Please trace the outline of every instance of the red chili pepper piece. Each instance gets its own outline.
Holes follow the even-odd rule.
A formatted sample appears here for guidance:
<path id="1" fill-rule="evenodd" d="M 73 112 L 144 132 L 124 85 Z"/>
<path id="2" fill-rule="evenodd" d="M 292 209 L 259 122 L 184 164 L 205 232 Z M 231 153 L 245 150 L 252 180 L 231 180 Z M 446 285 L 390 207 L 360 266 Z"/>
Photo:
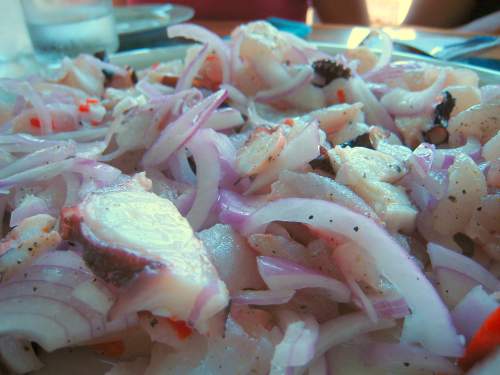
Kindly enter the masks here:
<path id="1" fill-rule="evenodd" d="M 464 356 L 458 362 L 461 368 L 465 371 L 469 370 L 476 362 L 481 360 L 487 356 L 500 346 L 500 307 L 499 307 L 489 315 L 475 334 L 467 346 Z"/>
<path id="2" fill-rule="evenodd" d="M 339 89 L 338 91 L 337 89 L 337 97 L 340 103 L 344 103 L 346 102 L 346 98 L 345 91 L 343 89 Z"/>
<path id="3" fill-rule="evenodd" d="M 186 322 L 181 320 L 176 320 L 172 318 L 166 318 L 166 321 L 174 328 L 179 339 L 183 340 L 190 336 L 192 333 L 192 329 L 188 326 Z"/>
<path id="4" fill-rule="evenodd" d="M 80 104 L 79 109 L 80 112 L 89 112 L 90 110 L 90 106 L 87 104 Z"/>
<path id="5" fill-rule="evenodd" d="M 38 128 L 42 127 L 41 126 L 41 122 L 39 118 L 35 117 L 30 119 L 30 123 L 33 127 Z"/>

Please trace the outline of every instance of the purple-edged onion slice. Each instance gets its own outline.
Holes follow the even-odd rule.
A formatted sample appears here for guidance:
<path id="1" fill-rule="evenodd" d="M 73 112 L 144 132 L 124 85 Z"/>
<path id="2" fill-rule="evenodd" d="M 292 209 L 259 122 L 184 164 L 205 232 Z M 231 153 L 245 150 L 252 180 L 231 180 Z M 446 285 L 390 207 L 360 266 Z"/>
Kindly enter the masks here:
<path id="1" fill-rule="evenodd" d="M 274 221 L 282 221 L 299 222 L 307 224 L 326 233 L 340 234 L 349 238 L 371 254 L 375 260 L 378 269 L 394 286 L 405 299 L 412 312 L 405 320 L 406 336 L 402 335 L 404 340 L 421 343 L 427 349 L 437 354 L 449 356 L 460 356 L 463 350 L 462 345 L 455 329 L 452 324 L 449 312 L 433 286 L 403 248 L 382 228 L 366 217 L 333 203 L 312 199 L 290 198 L 274 201 L 259 209 L 248 218 L 243 229 L 244 234 L 260 232 L 264 229 L 266 225 Z M 440 336 L 434 333 L 440 331 Z"/>
<path id="2" fill-rule="evenodd" d="M 428 243 L 428 251 L 433 268 L 439 268 L 437 267 L 447 268 L 462 274 L 474 280 L 479 284 L 483 285 L 487 290 L 492 291 L 498 290 L 500 287 L 500 281 L 492 274 L 479 264 L 471 259 L 465 256 L 441 246 L 433 243 Z"/>
<path id="3" fill-rule="evenodd" d="M 281 290 L 246 291 L 242 291 L 235 294 L 231 296 L 231 302 L 235 304 L 256 305 L 278 305 L 287 303 L 294 296 L 295 292 L 294 290 L 279 289 Z"/>
<path id="4" fill-rule="evenodd" d="M 184 144 L 188 141 L 199 128 L 203 126 L 215 110 L 225 99 L 228 93 L 224 90 L 220 90 L 206 98 L 184 113 L 175 121 L 165 128 L 152 146 L 146 152 L 142 160 L 142 166 L 149 167 L 158 165 L 166 160 Z"/>
<path id="5" fill-rule="evenodd" d="M 211 129 L 203 129 L 198 132 L 186 145 L 192 154 L 196 165 L 197 175 L 197 179 L 196 196 L 192 206 L 186 217 L 194 230 L 197 231 L 202 227 L 218 197 L 218 193 L 219 183 L 221 179 L 221 170 L 218 151 L 211 141 L 210 136 Z"/>
<path id="6" fill-rule="evenodd" d="M 210 53 L 213 50 L 218 57 L 221 65 L 223 80 L 222 78 L 223 83 L 229 82 L 229 53 L 228 48 L 224 43 L 221 38 L 212 32 L 200 26 L 192 24 L 181 24 L 168 27 L 167 32 L 169 38 L 180 37 L 191 39 L 208 45 Z"/>
<path id="7" fill-rule="evenodd" d="M 258 270 L 264 281 L 271 290 L 294 290 L 306 288 L 323 288 L 328 290 L 332 299 L 341 302 L 349 302 L 351 294 L 348 287 L 339 281 L 315 271 L 299 265 L 288 260 L 273 257 L 259 256 L 257 259 Z"/>
<path id="8" fill-rule="evenodd" d="M 452 312 L 453 321 L 459 332 L 464 335 L 467 340 L 470 340 L 491 312 L 492 313 L 500 304 L 491 296 L 486 293 L 480 285 L 478 285 L 472 289 L 454 309 Z"/>

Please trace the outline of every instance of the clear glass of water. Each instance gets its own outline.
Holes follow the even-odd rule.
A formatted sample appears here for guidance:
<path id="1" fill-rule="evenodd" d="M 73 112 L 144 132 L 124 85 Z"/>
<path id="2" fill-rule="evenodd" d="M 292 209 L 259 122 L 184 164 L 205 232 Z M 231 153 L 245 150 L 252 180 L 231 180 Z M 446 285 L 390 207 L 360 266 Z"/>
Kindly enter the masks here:
<path id="1" fill-rule="evenodd" d="M 93 53 L 103 51 L 110 53 L 115 52 L 118 48 L 118 39 L 115 28 L 112 0 L 21 0 L 26 23 L 36 55 L 47 62 L 54 62 L 65 56 L 73 57 L 81 53 Z"/>

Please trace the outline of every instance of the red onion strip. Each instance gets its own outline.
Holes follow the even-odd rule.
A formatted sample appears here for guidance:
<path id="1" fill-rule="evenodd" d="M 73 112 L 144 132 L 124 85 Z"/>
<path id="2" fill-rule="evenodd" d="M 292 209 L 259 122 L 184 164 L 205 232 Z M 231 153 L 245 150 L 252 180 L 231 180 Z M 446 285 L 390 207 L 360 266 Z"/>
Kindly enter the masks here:
<path id="1" fill-rule="evenodd" d="M 283 289 L 279 290 L 249 291 L 242 291 L 235 294 L 231 297 L 231 302 L 235 304 L 256 305 L 277 305 L 284 304 L 291 300 L 295 293 L 295 290 L 290 290 Z"/>
<path id="2" fill-rule="evenodd" d="M 46 202 L 42 199 L 38 197 L 34 196 L 27 196 L 20 205 L 15 208 L 11 213 L 10 222 L 10 227 L 17 226 L 20 222 L 26 218 L 39 214 L 48 214 L 50 210 Z"/>
<path id="3" fill-rule="evenodd" d="M 20 173 L 29 169 L 41 166 L 50 163 L 63 160 L 70 156 L 74 155 L 76 151 L 76 146 L 74 142 L 70 141 L 61 144 L 38 150 L 23 157 L 16 160 L 0 170 L 0 178 Z"/>
<path id="4" fill-rule="evenodd" d="M 493 275 L 478 263 L 469 258 L 458 253 L 433 243 L 429 243 L 427 248 L 433 268 L 441 267 L 450 269 L 463 274 L 482 285 L 490 291 L 494 291 L 500 289 L 500 281 Z"/>
<path id="5" fill-rule="evenodd" d="M 178 182 L 185 183 L 191 185 L 195 185 L 197 179 L 189 164 L 187 152 L 185 148 L 181 148 L 173 154 L 168 160 L 168 164 L 169 170 L 173 178 Z"/>
<path id="6" fill-rule="evenodd" d="M 213 132 L 213 130 L 207 129 L 203 129 L 198 132 L 186 145 L 192 154 L 196 165 L 197 175 L 196 197 L 190 210 L 186 216 L 187 219 L 196 232 L 202 227 L 218 197 L 218 189 L 221 178 L 221 170 L 218 158 L 219 156 L 216 148 L 210 140 L 208 133 Z"/>
<path id="7" fill-rule="evenodd" d="M 203 127 L 206 128 L 211 128 L 218 131 L 232 128 L 244 124 L 244 120 L 240 112 L 232 108 L 222 108 L 214 112 Z"/>
<path id="8" fill-rule="evenodd" d="M 386 231 L 371 220 L 334 203 L 311 199 L 295 198 L 289 198 L 272 202 L 254 212 L 247 220 L 243 228 L 243 233 L 247 235 L 262 231 L 268 223 L 275 221 L 282 221 L 299 222 L 307 224 L 326 233 L 340 234 L 350 239 L 371 253 L 376 262 L 377 269 L 397 288 L 412 310 L 412 314 L 406 318 L 405 323 L 408 332 L 413 332 L 412 341 L 417 341 L 429 350 L 441 355 L 458 356 L 462 354 L 463 348 L 455 329 L 452 324 L 449 312 L 432 285 L 414 262 L 409 258 L 407 253 Z M 434 333 L 440 331 L 440 336 Z"/>
<path id="9" fill-rule="evenodd" d="M 108 323 L 106 313 L 112 303 L 112 296 L 102 283 L 96 280 L 81 258 L 71 251 L 51 251 L 36 259 L 33 265 L 23 270 L 7 282 L 0 285 L 0 333 L 5 334 L 12 334 L 40 344 L 44 349 L 49 351 L 66 346 L 81 343 L 99 336 L 104 336 L 112 331 L 121 330 L 127 328 L 127 321 L 123 320 Z"/>
<path id="10" fill-rule="evenodd" d="M 228 93 L 224 90 L 219 90 L 194 106 L 184 113 L 175 121 L 165 128 L 152 146 L 145 153 L 142 160 L 142 166 L 147 167 L 155 166 L 162 163 L 166 160 L 186 142 L 200 127 L 204 125 L 215 109 L 224 101 Z"/>
<path id="11" fill-rule="evenodd" d="M 346 90 L 350 100 L 350 102 L 363 102 L 363 111 L 366 117 L 367 123 L 374 125 L 379 125 L 399 135 L 399 131 L 396 126 L 393 119 L 371 91 L 363 80 L 358 77 L 354 77 L 349 79 L 346 86 Z"/>
<path id="12" fill-rule="evenodd" d="M 221 82 L 225 83 L 229 81 L 229 67 L 228 48 L 219 36 L 204 28 L 193 24 L 181 24 L 168 27 L 167 32 L 169 38 L 182 37 L 194 40 L 199 42 L 208 44 L 210 51 L 213 49 L 220 61 L 223 78 Z"/>
<path id="13" fill-rule="evenodd" d="M 454 309 L 451 314 L 452 314 L 453 321 L 459 332 L 464 335 L 467 340 L 470 340 L 485 320 L 500 304 L 492 297 L 486 293 L 480 285 L 478 285 L 472 289 Z"/>
<path id="14" fill-rule="evenodd" d="M 208 44 L 204 44 L 200 50 L 197 54 L 184 69 L 179 77 L 175 88 L 175 92 L 179 92 L 187 89 L 191 87 L 194 79 L 200 70 L 208 55 L 210 51 L 208 48 Z"/>
<path id="15" fill-rule="evenodd" d="M 344 284 L 339 281 L 315 271 L 301 266 L 288 260 L 278 258 L 263 256 L 258 256 L 257 261 L 258 269 L 261 276 L 268 287 L 272 290 L 284 290 L 310 288 L 324 288 L 328 290 L 333 300 L 341 302 L 348 302 L 350 299 L 350 291 Z"/>
<path id="16" fill-rule="evenodd" d="M 381 39 L 382 44 L 381 53 L 374 67 L 369 71 L 363 74 L 363 79 L 367 80 L 382 69 L 386 67 L 390 62 L 392 56 L 393 48 L 392 38 L 384 32 L 380 31 L 375 31 Z"/>

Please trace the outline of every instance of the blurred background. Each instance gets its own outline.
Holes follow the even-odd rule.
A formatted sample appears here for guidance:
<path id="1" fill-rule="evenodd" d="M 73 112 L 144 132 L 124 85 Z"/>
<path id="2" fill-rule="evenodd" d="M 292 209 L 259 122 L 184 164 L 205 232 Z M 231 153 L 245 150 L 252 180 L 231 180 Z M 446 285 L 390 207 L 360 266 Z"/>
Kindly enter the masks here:
<path id="1" fill-rule="evenodd" d="M 0 76 L 11 75 L 26 70 L 26 66 L 32 63 L 34 44 L 37 58 L 47 50 L 42 36 L 50 31 L 59 46 L 63 45 L 59 52 L 72 56 L 83 50 L 94 54 L 98 48 L 108 53 L 139 48 L 165 46 L 172 42 L 166 40 L 165 25 L 186 21 L 194 17 L 194 21 L 210 28 L 215 25 L 215 31 L 224 36 L 238 23 L 256 19 L 272 19 L 274 25 L 303 37 L 308 36 L 314 40 L 331 42 L 353 47 L 366 37 L 370 27 L 382 27 L 393 39 L 403 41 L 412 47 L 429 54 L 432 47 L 463 41 L 473 33 L 496 35 L 500 32 L 500 0 L 303 0 L 253 0 L 242 4 L 232 0 L 10 0 L 0 0 Z M 105 10 L 106 28 L 90 22 L 89 12 L 81 11 L 85 21 L 66 19 L 70 15 L 60 11 L 61 4 L 79 6 L 98 6 Z M 96 46 L 79 47 L 74 45 L 77 37 L 83 40 L 93 34 Z M 47 4 L 59 12 L 50 15 L 39 13 L 37 9 L 45 8 Z M 66 47 L 63 42 L 64 38 L 71 39 Z"/>

